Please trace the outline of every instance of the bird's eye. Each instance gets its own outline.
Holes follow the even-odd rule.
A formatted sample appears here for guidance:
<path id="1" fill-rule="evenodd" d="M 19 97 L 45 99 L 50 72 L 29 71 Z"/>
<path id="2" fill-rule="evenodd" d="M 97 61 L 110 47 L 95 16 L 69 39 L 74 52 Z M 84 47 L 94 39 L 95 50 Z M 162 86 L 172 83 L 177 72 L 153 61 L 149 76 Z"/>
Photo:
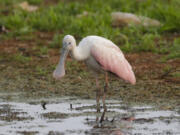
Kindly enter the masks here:
<path id="1" fill-rule="evenodd" d="M 67 43 L 70 44 L 71 44 L 71 42 Z"/>

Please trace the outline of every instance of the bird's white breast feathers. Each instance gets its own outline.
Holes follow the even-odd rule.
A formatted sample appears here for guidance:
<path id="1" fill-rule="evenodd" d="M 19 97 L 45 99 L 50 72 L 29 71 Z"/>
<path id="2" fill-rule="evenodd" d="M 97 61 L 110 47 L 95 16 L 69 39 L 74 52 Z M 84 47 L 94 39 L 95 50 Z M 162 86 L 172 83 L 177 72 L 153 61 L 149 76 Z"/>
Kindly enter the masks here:
<path id="1" fill-rule="evenodd" d="M 73 54 L 75 59 L 80 61 L 83 60 L 87 59 L 91 54 L 92 47 L 93 49 L 95 46 L 99 46 L 106 47 L 110 49 L 114 49 L 120 52 L 121 53 L 122 53 L 120 49 L 111 41 L 102 37 L 96 36 L 88 36 L 84 38 L 80 41 L 80 42 L 78 46 L 74 49 L 74 54 Z"/>

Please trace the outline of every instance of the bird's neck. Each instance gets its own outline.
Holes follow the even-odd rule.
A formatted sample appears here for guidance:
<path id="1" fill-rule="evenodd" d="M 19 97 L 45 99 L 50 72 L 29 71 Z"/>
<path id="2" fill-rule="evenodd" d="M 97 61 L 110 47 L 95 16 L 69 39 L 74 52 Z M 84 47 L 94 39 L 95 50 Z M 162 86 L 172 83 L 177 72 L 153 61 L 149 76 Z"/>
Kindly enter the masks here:
<path id="1" fill-rule="evenodd" d="M 86 59 L 86 56 L 85 56 L 83 51 L 80 47 L 75 45 L 72 50 L 71 53 L 72 57 L 78 61 L 82 61 Z"/>

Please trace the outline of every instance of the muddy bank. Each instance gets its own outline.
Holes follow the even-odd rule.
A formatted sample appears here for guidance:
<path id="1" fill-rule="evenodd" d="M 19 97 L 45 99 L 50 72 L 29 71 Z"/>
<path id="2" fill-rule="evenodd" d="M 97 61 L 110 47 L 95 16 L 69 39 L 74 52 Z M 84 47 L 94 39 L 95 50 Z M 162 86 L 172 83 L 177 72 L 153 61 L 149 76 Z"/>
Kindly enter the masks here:
<path id="1" fill-rule="evenodd" d="M 5 62 L 1 64 L 0 81 L 0 92 L 3 93 L 3 92 L 16 93 L 22 92 L 20 96 L 23 99 L 44 97 L 44 98 L 56 96 L 70 96 L 68 95 L 78 96 L 82 98 L 95 98 L 95 82 L 93 77 L 82 64 L 76 63 L 75 64 L 71 61 L 68 61 L 67 65 L 71 67 L 74 66 L 72 69 L 67 67 L 67 72 L 65 77 L 60 81 L 55 81 L 52 77 L 52 73 L 54 68 L 49 65 L 44 64 L 40 63 L 42 70 L 37 69 L 36 67 L 29 64 L 19 64 L 15 62 Z M 176 82 L 172 81 L 169 82 L 165 79 L 169 79 L 169 75 L 164 79 L 158 79 L 156 73 L 153 77 L 148 73 L 143 75 L 137 73 L 137 84 L 133 86 L 128 84 L 117 78 L 111 77 L 110 82 L 110 86 L 108 92 L 108 99 L 121 99 L 126 102 L 136 103 L 140 103 L 161 104 L 162 108 L 166 109 L 170 109 L 180 105 L 180 84 Z M 8 100 L 14 99 L 14 97 L 6 93 L 7 95 L 1 98 Z M 103 80 L 103 76 L 101 76 L 101 86 L 103 87 L 104 83 Z M 72 63 L 72 65 L 68 65 L 68 64 Z M 136 68 L 134 72 L 137 72 Z"/>
<path id="2" fill-rule="evenodd" d="M 58 96 L 78 96 L 82 98 L 90 99 L 95 99 L 95 94 L 94 90 L 96 90 L 94 77 L 92 75 L 88 70 L 83 63 L 74 62 L 69 56 L 66 63 L 66 76 L 60 81 L 55 81 L 52 77 L 52 73 L 58 61 L 59 57 L 59 49 L 51 48 L 48 46 L 54 34 L 50 32 L 48 33 L 36 32 L 32 38 L 31 35 L 28 39 L 24 40 L 17 39 L 5 40 L 0 41 L 0 93 L 6 92 L 11 93 L 17 93 L 22 92 L 20 99 L 24 100 L 22 99 L 45 97 L 43 98 Z M 126 57 L 131 64 L 135 73 L 137 80 L 137 84 L 133 86 L 126 83 L 121 80 L 114 77 L 110 77 L 110 85 L 107 98 L 112 99 L 120 99 L 128 103 L 141 103 L 160 104 L 161 107 L 165 109 L 172 109 L 180 105 L 180 79 L 179 75 L 180 67 L 180 60 L 178 59 L 169 60 L 165 62 L 162 62 L 163 55 L 146 52 L 134 53 L 125 54 Z M 10 101 L 14 97 L 8 94 L 2 98 Z M 102 88 L 104 84 L 103 76 L 100 77 Z M 40 45 L 36 44 L 40 42 Z"/>

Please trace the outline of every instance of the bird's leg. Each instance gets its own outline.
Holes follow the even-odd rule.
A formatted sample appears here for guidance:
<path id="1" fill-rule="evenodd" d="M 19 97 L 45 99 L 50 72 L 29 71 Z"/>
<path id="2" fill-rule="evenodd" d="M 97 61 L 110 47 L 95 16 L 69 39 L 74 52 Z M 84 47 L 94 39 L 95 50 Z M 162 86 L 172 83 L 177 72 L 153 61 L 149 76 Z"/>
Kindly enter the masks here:
<path id="1" fill-rule="evenodd" d="M 99 122 L 102 123 L 104 120 L 104 118 L 106 110 L 104 110 L 102 114 Z"/>
<path id="2" fill-rule="evenodd" d="M 105 103 L 106 95 L 108 87 L 108 73 L 106 71 L 105 76 L 105 84 L 104 88 L 103 99 L 102 98 L 103 102 L 103 105 L 104 111 L 107 111 L 106 104 Z"/>
<path id="3" fill-rule="evenodd" d="M 99 103 L 101 93 L 99 85 L 98 77 L 96 77 L 96 89 L 97 87 L 96 92 L 96 99 L 97 107 L 96 105 L 97 112 L 100 112 L 100 101 Z"/>

